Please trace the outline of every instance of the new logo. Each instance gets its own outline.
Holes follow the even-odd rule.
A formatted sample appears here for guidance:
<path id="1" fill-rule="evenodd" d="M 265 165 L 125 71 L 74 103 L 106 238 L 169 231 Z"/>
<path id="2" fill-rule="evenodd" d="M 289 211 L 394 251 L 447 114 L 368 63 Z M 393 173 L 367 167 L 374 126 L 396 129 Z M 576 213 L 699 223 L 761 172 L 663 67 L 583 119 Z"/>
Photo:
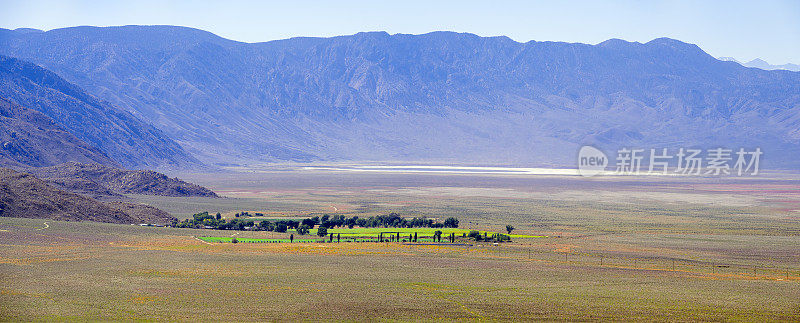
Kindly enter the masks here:
<path id="1" fill-rule="evenodd" d="M 580 175 L 588 177 L 596 175 L 604 171 L 608 163 L 608 158 L 603 152 L 591 146 L 584 146 L 579 150 L 578 159 L 578 171 Z"/>

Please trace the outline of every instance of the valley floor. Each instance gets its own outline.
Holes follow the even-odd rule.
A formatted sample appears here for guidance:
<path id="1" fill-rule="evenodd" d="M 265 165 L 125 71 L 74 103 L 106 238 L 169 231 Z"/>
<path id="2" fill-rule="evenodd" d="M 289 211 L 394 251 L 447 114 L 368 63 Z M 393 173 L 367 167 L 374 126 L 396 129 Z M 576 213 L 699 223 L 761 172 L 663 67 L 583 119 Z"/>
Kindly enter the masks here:
<path id="1" fill-rule="evenodd" d="M 797 179 L 600 179 L 462 174 L 359 173 L 317 170 L 219 174 L 185 174 L 180 177 L 211 188 L 226 199 L 133 197 L 184 218 L 197 211 L 222 212 L 227 218 L 240 211 L 263 212 L 262 218 L 295 218 L 326 213 L 365 216 L 395 212 L 408 216 L 459 217 L 462 228 L 501 231 L 507 223 L 516 226 L 515 234 L 534 236 L 498 246 L 478 243 L 468 246 L 408 245 L 397 243 L 299 243 L 293 244 L 207 243 L 195 237 L 284 238 L 284 234 L 164 228 L 94 223 L 0 218 L 0 274 L 4 282 L 0 288 L 1 320 L 112 320 L 123 319 L 172 320 L 384 320 L 602 320 L 800 320 L 800 186 Z"/>

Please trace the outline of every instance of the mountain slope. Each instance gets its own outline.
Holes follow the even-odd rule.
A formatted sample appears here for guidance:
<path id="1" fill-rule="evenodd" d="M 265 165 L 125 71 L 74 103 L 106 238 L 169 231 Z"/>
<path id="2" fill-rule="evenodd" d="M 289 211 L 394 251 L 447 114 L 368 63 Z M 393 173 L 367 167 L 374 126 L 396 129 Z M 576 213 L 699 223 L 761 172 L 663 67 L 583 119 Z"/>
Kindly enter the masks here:
<path id="1" fill-rule="evenodd" d="M 518 43 L 504 37 L 485 37 L 440 31 L 422 35 L 391 35 L 379 32 L 329 38 L 300 38 L 252 44 L 231 41 L 200 30 L 168 26 L 129 26 L 121 27 L 79 27 L 40 32 L 0 31 L 0 53 L 19 57 L 46 66 L 95 95 L 127 109 L 170 135 L 189 151 L 210 162 L 296 160 L 362 160 L 573 165 L 578 146 L 590 143 L 611 152 L 621 147 L 651 148 L 696 147 L 763 148 L 765 167 L 800 168 L 800 162 L 791 156 L 800 155 L 800 73 L 751 69 L 714 59 L 696 46 L 664 38 L 641 44 L 612 39 L 597 45 L 545 42 Z"/>
<path id="2" fill-rule="evenodd" d="M 18 172 L 5 168 L 0 168 L 0 216 L 9 217 L 44 218 L 56 220 L 75 221 L 87 220 L 92 221 L 116 223 L 155 223 L 166 224 L 172 222 L 175 218 L 160 210 L 149 206 L 120 202 L 103 203 L 80 195 L 63 191 L 52 187 L 44 182 L 29 174 Z"/>
<path id="3" fill-rule="evenodd" d="M 84 92 L 78 87 L 69 83 L 53 73 L 33 64 L 9 57 L 0 56 L 0 95 L 19 104 L 36 110 L 57 121 L 59 125 L 83 141 L 97 147 L 114 160 L 127 167 L 137 168 L 146 167 L 184 167 L 198 164 L 197 160 L 183 151 L 181 147 L 157 129 L 142 121 L 125 111 L 103 102 Z M 61 163 L 72 160 L 60 160 Z"/>
<path id="4" fill-rule="evenodd" d="M 148 170 L 124 170 L 97 164 L 67 163 L 56 166 L 39 168 L 29 170 L 38 177 L 49 182 L 56 182 L 60 186 L 70 190 L 74 189 L 87 188 L 91 191 L 98 192 L 100 187 L 111 194 L 137 194 L 182 197 L 218 197 L 213 191 L 201 186 L 183 181 L 177 178 L 170 178 L 163 174 Z"/>
<path id="5" fill-rule="evenodd" d="M 85 143 L 60 127 L 50 118 L 37 111 L 16 105 L 0 96 L 0 146 L 0 165 L 18 167 L 31 166 L 36 167 L 51 166 L 67 162 L 98 163 L 113 166 L 119 165 L 95 147 Z"/>

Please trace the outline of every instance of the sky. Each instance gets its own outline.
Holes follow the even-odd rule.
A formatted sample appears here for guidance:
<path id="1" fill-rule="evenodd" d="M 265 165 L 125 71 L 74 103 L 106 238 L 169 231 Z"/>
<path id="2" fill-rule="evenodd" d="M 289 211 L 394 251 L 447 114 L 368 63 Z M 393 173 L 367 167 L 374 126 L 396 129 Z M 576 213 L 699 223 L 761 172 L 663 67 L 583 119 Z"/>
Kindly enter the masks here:
<path id="1" fill-rule="evenodd" d="M 483 36 L 507 36 L 517 41 L 563 41 L 595 44 L 613 38 L 644 42 L 661 37 L 668 37 L 696 44 L 715 57 L 731 57 L 744 62 L 759 57 L 772 64 L 800 63 L 800 0 L 736 1 L 626 1 L 618 0 L 596 1 L 519 1 L 505 0 L 481 1 L 463 0 L 459 1 L 411 0 L 396 1 L 362 0 L 317 1 L 301 0 L 267 1 L 185 1 L 151 0 L 124 1 L 46 0 L 0 1 L 0 28 L 14 29 L 24 27 L 46 30 L 81 25 L 104 26 L 131 25 L 181 25 L 206 30 L 226 38 L 247 42 L 257 42 L 301 36 L 331 36 L 352 34 L 363 31 L 418 34 L 442 30 L 472 33 Z"/>

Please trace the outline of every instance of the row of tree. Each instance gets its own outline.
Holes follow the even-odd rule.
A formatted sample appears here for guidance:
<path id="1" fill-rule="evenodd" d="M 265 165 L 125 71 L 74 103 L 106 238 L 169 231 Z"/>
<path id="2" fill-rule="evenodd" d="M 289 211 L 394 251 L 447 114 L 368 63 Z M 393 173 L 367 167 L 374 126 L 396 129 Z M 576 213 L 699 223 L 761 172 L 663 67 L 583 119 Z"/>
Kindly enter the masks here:
<path id="1" fill-rule="evenodd" d="M 192 218 L 173 223 L 172 227 L 187 228 L 230 230 L 245 230 L 264 231 L 285 232 L 290 229 L 296 229 L 299 235 L 308 234 L 311 229 L 318 227 L 318 234 L 325 235 L 328 228 L 346 227 L 351 228 L 356 227 L 373 228 L 377 227 L 392 228 L 458 228 L 459 224 L 458 219 L 451 217 L 442 222 L 438 222 L 428 218 L 416 217 L 409 219 L 404 218 L 395 212 L 385 215 L 373 216 L 368 218 L 348 217 L 341 215 L 314 217 L 301 220 L 280 220 L 273 222 L 266 220 L 248 220 L 239 218 L 242 214 L 238 213 L 236 218 L 229 220 L 222 219 L 221 214 L 212 215 L 207 212 L 194 214 Z"/>
<path id="2" fill-rule="evenodd" d="M 211 215 L 207 212 L 194 214 L 192 218 L 173 223 L 172 227 L 185 228 L 228 230 L 245 230 L 266 231 L 285 232 L 290 229 L 295 229 L 300 225 L 300 221 L 288 220 L 283 220 L 274 222 L 266 221 L 247 220 L 238 218 L 227 220 L 221 218 L 221 214 Z"/>
<path id="3" fill-rule="evenodd" d="M 467 236 L 467 237 L 476 241 L 480 241 L 503 242 L 510 242 L 511 240 L 510 236 L 508 235 L 498 233 L 494 233 L 490 235 L 485 231 L 482 235 L 479 231 L 471 230 Z M 509 231 L 510 224 L 507 228 L 509 234 L 513 230 L 513 226 Z"/>
<path id="4" fill-rule="evenodd" d="M 334 216 L 324 215 L 318 218 L 317 216 L 302 220 L 301 224 L 306 225 L 312 229 L 316 226 L 329 228 L 346 227 L 351 228 L 355 227 L 372 228 L 380 227 L 389 228 L 456 228 L 460 225 L 458 219 L 452 217 L 448 218 L 443 222 L 438 222 L 428 218 L 420 217 L 416 217 L 409 219 L 403 217 L 396 213 L 391 213 L 387 215 L 374 216 L 367 218 L 360 218 L 356 216 L 349 218 L 343 215 L 332 215 Z"/>

